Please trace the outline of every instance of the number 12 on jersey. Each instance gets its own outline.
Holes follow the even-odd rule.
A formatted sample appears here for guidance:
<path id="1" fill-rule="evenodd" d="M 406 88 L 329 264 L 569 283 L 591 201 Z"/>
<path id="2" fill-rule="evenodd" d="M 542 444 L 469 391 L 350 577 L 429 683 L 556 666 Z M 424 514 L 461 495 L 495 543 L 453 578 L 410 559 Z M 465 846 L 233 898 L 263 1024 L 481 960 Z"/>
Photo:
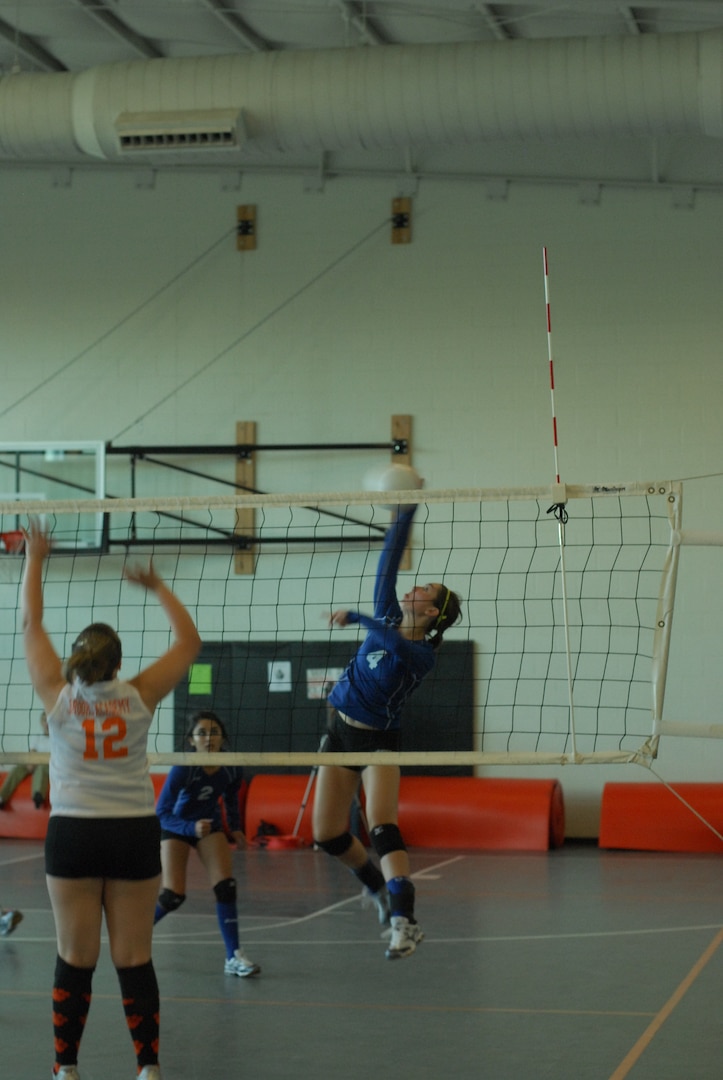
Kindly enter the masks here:
<path id="1" fill-rule="evenodd" d="M 127 756 L 128 752 L 127 746 L 123 745 L 127 732 L 127 726 L 125 720 L 119 717 L 106 717 L 102 722 L 95 718 L 86 719 L 81 723 L 85 734 L 85 743 L 84 758 L 89 760 L 122 758 Z"/>

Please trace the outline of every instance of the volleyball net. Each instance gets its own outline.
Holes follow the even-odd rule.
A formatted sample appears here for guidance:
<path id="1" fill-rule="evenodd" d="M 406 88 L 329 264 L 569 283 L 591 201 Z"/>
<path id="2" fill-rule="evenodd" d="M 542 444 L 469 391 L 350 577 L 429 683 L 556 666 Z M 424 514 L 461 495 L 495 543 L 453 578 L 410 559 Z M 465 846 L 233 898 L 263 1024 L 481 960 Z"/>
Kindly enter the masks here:
<path id="1" fill-rule="evenodd" d="M 389 494 L 354 493 L 170 498 L 0 501 L 0 762 L 40 760 L 29 751 L 41 706 L 30 685 L 23 651 L 19 603 L 23 561 L 20 526 L 38 512 L 53 538 L 53 551 L 44 568 L 45 625 L 60 656 L 66 656 L 80 629 L 95 620 L 116 626 L 123 642 L 123 676 L 129 678 L 164 652 L 171 641 L 167 621 L 155 598 L 123 580 L 124 564 L 149 560 L 191 612 L 205 644 L 187 679 L 157 708 L 148 747 L 154 765 L 189 761 L 183 732 L 195 711 L 214 709 L 229 729 L 233 761 L 252 766 L 304 768 L 338 758 L 318 751 L 327 723 L 327 694 L 355 651 L 363 630 L 329 628 L 329 612 L 342 607 L 371 613 L 376 564 L 390 519 Z M 462 597 L 463 621 L 446 633 L 436 667 L 410 701 L 399 755 L 373 755 L 415 768 L 471 769 L 476 765 L 642 761 L 655 756 L 661 724 L 678 559 L 682 490 L 675 482 L 395 493 L 403 503 L 419 503 L 398 587 L 400 597 L 416 582 L 442 581 Z"/>

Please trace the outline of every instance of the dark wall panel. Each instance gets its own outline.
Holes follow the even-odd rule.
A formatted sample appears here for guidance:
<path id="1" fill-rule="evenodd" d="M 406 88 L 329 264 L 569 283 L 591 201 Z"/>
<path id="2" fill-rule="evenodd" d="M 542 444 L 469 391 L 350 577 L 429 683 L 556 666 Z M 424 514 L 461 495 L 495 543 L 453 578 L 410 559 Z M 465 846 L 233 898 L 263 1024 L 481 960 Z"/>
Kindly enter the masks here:
<path id="1" fill-rule="evenodd" d="M 183 738 L 192 714 L 207 707 L 217 712 L 229 730 L 232 750 L 243 752 L 306 752 L 316 750 L 325 731 L 327 714 L 326 695 L 338 672 L 344 669 L 350 657 L 349 646 L 339 642 L 206 642 L 187 682 L 179 686 L 175 695 L 175 750 L 185 749 Z M 473 644 L 466 642 L 449 642 L 440 649 L 436 667 L 410 699 L 404 716 L 402 750 L 435 750 L 472 749 L 473 706 Z M 465 767 L 448 767 L 429 770 L 415 767 L 406 772 L 468 775 L 472 771 Z M 254 772 L 279 771 L 254 768 Z M 296 768 L 287 771 L 308 771 Z"/>

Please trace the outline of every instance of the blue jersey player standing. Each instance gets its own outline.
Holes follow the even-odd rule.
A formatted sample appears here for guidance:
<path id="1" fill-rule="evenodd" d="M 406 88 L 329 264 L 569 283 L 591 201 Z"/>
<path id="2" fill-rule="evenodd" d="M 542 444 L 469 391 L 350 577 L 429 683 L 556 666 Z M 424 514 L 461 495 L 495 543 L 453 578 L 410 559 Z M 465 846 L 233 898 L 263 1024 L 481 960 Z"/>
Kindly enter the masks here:
<path id="1" fill-rule="evenodd" d="M 156 809 L 161 825 L 162 887 L 156 907 L 155 922 L 179 908 L 185 899 L 187 865 L 191 849 L 195 848 L 207 872 L 215 897 L 217 917 L 226 949 L 225 973 L 241 977 L 257 975 L 261 968 L 248 958 L 239 945 L 236 882 L 232 872 L 231 851 L 221 812 L 221 799 L 224 805 L 228 834 L 240 846 L 246 846 L 240 820 L 239 794 L 244 772 L 238 767 L 204 765 L 202 760 L 198 765 L 172 767 L 157 800 Z M 214 712 L 206 711 L 194 717 L 187 738 L 197 753 L 219 753 L 227 741 L 225 726 Z"/>
<path id="2" fill-rule="evenodd" d="M 403 705 L 435 664 L 435 655 L 446 629 L 462 615 L 459 596 L 442 583 L 417 584 L 398 600 L 396 593 L 397 575 L 416 507 L 400 507 L 387 534 L 378 565 L 374 596 L 374 617 L 342 609 L 331 614 L 331 626 L 361 625 L 367 632 L 363 642 L 327 698 L 333 710 L 326 750 L 334 752 L 398 751 L 400 744 L 400 724 Z M 322 765 L 319 769 L 313 810 L 313 831 L 316 844 L 355 873 L 375 903 L 381 923 L 391 925 L 391 936 L 385 955 L 390 959 L 408 957 L 424 936 L 414 916 L 415 889 L 410 879 L 410 864 L 398 823 L 400 769 L 397 765 L 339 766 Z M 357 791 L 360 771 L 365 794 L 370 841 L 381 863 L 381 869 L 371 860 L 364 845 L 349 832 L 349 811 Z"/>

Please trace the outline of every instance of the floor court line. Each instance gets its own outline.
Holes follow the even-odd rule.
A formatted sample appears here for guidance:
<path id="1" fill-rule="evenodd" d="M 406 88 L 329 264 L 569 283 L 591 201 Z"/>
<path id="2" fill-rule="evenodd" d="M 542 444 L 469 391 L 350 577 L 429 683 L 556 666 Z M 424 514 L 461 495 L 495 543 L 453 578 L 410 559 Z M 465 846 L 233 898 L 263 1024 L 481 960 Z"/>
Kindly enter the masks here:
<path id="1" fill-rule="evenodd" d="M 425 933 L 425 945 L 505 944 L 511 942 L 523 942 L 578 940 L 635 936 L 639 934 L 654 935 L 657 930 L 594 933 L 534 935 L 508 935 L 448 936 L 442 937 Z M 263 936 L 266 929 L 284 929 L 306 920 L 291 920 L 268 927 L 257 928 L 255 932 L 259 937 L 254 937 L 254 930 L 240 925 L 245 944 L 258 944 L 303 947 L 365 945 L 369 943 L 369 936 L 355 940 L 334 938 L 299 940 L 284 939 L 266 940 Z M 207 944 L 206 935 L 197 933 L 190 937 L 187 933 L 175 935 L 156 935 L 153 940 L 160 945 L 177 944 L 179 940 L 190 946 Z M 702 930 L 718 930 L 720 926 L 708 927 L 695 926 L 661 930 L 660 933 L 696 933 Z M 209 931 L 208 937 L 215 936 L 215 932 Z"/>
<path id="2" fill-rule="evenodd" d="M 332 938 L 299 940 L 285 939 L 268 940 L 262 935 L 266 929 L 283 929 L 296 925 L 292 921 L 254 930 L 239 924 L 244 945 L 263 945 L 277 947 L 307 948 L 368 946 L 375 938 L 372 930 L 370 936 L 354 940 L 347 938 Z M 438 937 L 425 933 L 425 945 L 441 945 L 502 944 L 511 942 L 571 940 L 595 937 L 626 936 L 624 931 L 617 935 L 573 934 L 517 936 Z M 205 948 L 218 937 L 218 931 L 214 929 L 207 932 L 154 934 L 154 948 L 175 947 L 180 943 L 189 948 Z M 18 935 L 13 940 L 30 944 L 54 943 L 56 939 L 54 933 L 46 935 Z M 681 928 L 680 933 L 697 931 L 702 928 Z M 108 945 L 108 937 L 103 933 L 100 941 Z"/>
<path id="3" fill-rule="evenodd" d="M 362 901 L 359 893 L 342 900 L 315 910 L 305 915 L 284 920 L 264 926 L 264 930 L 279 929 L 312 921 L 352 904 L 358 904 Z M 457 856 L 433 865 L 420 872 L 410 875 L 413 879 L 444 868 L 464 859 L 464 856 Z M 239 912 L 240 924 L 243 919 L 243 913 Z"/>
<path id="4" fill-rule="evenodd" d="M 687 975 L 649 1025 L 611 1076 L 609 1080 L 624 1080 L 662 1027 L 718 949 L 723 941 L 723 928 L 716 935 Z"/>
<path id="5" fill-rule="evenodd" d="M 16 857 L 14 858 L 0 860 L 0 868 L 37 860 L 44 858 L 44 849 L 36 853 Z"/>
<path id="6" fill-rule="evenodd" d="M 713 931 L 723 934 L 723 926 L 718 923 L 597 931 L 564 932 L 552 934 L 542 934 L 439 936 L 425 935 L 425 942 L 432 944 L 452 944 L 526 942 L 578 940 L 694 933 Z M 269 931 L 299 926 L 354 904 L 360 904 L 360 896 L 356 894 L 303 915 L 273 920 L 271 916 L 246 915 L 239 911 L 239 927 L 246 939 L 254 940 L 253 935 L 259 935 L 259 943 L 278 945 L 285 944 L 300 946 L 323 944 L 317 939 L 306 941 L 265 941 L 262 936 Z M 155 931 L 154 942 L 159 945 L 176 944 L 181 941 L 189 945 L 204 945 L 217 936 L 216 914 L 198 914 L 176 915 L 174 923 L 207 920 L 212 924 L 209 930 L 197 930 L 190 934 L 187 928 L 177 930 Z M 31 936 L 21 932 L 16 939 L 37 943 L 56 939 L 42 935 Z M 52 919 L 52 909 L 48 908 L 22 908 L 25 915 L 44 915 Z M 325 944 L 342 944 L 336 938 Z M 104 933 L 101 940 L 108 941 Z M 360 939 L 360 944 L 368 939 Z"/>
<path id="7" fill-rule="evenodd" d="M 467 856 L 459 855 L 430 866 L 411 874 L 412 879 L 422 878 L 426 875 L 440 870 L 457 862 L 463 861 Z"/>
<path id="8" fill-rule="evenodd" d="M 330 905 L 317 909 L 303 916 L 286 919 L 264 926 L 264 930 L 280 929 L 309 922 L 324 916 L 353 903 L 360 903 L 360 896 L 357 894 Z M 462 860 L 465 856 L 456 856 L 427 868 L 411 877 L 420 877 L 431 872 L 439 870 L 454 863 Z M 167 940 L 177 941 L 181 935 L 160 933 L 153 938 L 160 944 Z M 10 860 L 6 860 L 6 865 L 23 862 L 42 857 L 42 853 L 20 857 Z M 34 941 L 42 941 L 47 939 L 35 937 Z M 244 916 L 240 913 L 240 924 Z M 215 919 L 215 915 L 208 917 Z M 0 866 L 5 864 L 0 862 Z"/>
<path id="9" fill-rule="evenodd" d="M 418 1003 L 409 1005 L 390 1002 L 349 1002 L 308 999 L 304 1000 L 291 1000 L 279 998 L 257 997 L 231 998 L 227 996 L 211 995 L 187 995 L 163 993 L 163 1004 L 227 1006 L 309 1010 L 307 1009 L 330 1009 L 348 1011 L 473 1015 L 493 1015 L 497 1014 L 535 1016 L 622 1018 L 639 1017 L 644 1018 L 654 1015 L 649 1011 L 619 1010 L 552 1009 L 509 1006 L 505 1007 L 464 1005 L 434 1005 Z M 35 1000 L 45 1000 L 49 992 L 44 988 L 37 991 L 0 991 L 0 1001 L 4 998 Z M 94 989 L 93 1000 L 115 1003 L 118 999 L 117 993 L 105 993 Z M 254 979 L 253 986 L 258 987 L 260 983 Z"/>
<path id="10" fill-rule="evenodd" d="M 721 923 L 709 925 L 700 925 L 673 927 L 625 929 L 610 931 L 584 931 L 547 934 L 476 936 L 472 937 L 450 937 L 439 939 L 449 943 L 480 942 L 501 942 L 520 941 L 527 942 L 538 941 L 579 940 L 605 938 L 614 938 L 647 935 L 690 933 L 713 930 L 721 930 Z M 424 940 L 435 940 L 426 936 Z"/>

